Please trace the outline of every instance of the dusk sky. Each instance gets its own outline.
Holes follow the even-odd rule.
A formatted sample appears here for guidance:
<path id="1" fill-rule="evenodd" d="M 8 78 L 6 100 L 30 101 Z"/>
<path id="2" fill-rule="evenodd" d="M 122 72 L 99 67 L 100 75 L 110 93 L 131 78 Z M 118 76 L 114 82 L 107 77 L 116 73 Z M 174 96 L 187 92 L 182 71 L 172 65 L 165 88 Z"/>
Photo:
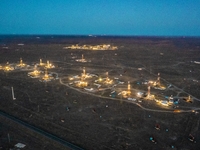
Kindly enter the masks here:
<path id="1" fill-rule="evenodd" d="M 0 0 L 0 34 L 53 34 L 76 35 L 87 35 L 91 34 L 100 35 L 106 34 L 107 35 L 145 35 L 149 36 L 153 35 L 158 36 L 200 36 L 200 0 Z"/>

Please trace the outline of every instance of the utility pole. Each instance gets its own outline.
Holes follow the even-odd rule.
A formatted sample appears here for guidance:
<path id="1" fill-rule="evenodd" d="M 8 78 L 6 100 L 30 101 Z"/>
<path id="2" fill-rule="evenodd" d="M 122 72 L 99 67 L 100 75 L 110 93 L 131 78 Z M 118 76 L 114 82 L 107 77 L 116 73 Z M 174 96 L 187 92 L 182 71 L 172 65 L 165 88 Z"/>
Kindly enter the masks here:
<path id="1" fill-rule="evenodd" d="M 150 65 L 150 75 L 152 72 L 151 66 Z"/>
<path id="2" fill-rule="evenodd" d="M 8 140 L 10 144 L 10 136 L 8 132 Z"/>
<path id="3" fill-rule="evenodd" d="M 13 100 L 17 100 L 16 99 L 14 96 L 14 90 L 12 86 L 11 88 L 12 92 L 12 96 Z"/>

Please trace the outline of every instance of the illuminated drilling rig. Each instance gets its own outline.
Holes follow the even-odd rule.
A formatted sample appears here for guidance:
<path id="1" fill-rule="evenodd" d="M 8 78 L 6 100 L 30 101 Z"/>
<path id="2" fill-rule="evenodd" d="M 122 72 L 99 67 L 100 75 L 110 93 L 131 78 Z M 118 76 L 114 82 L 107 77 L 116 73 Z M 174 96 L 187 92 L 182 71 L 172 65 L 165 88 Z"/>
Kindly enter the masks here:
<path id="1" fill-rule="evenodd" d="M 128 81 L 127 94 L 128 95 L 132 94 L 131 93 L 130 85 L 130 81 Z"/>
<path id="2" fill-rule="evenodd" d="M 83 69 L 82 78 L 86 78 L 86 74 L 85 67 Z"/>
<path id="3" fill-rule="evenodd" d="M 157 86 L 160 86 L 160 73 L 158 73 L 157 81 L 156 85 L 157 83 Z"/>
<path id="4" fill-rule="evenodd" d="M 14 67 L 11 67 L 9 63 L 8 61 L 5 66 L 1 68 L 5 71 L 10 71 L 14 70 Z"/>
<path id="5" fill-rule="evenodd" d="M 48 74 L 47 69 L 46 67 L 45 69 L 45 73 L 43 77 L 42 76 L 42 81 L 46 81 L 44 82 L 50 81 L 54 78 Z"/>
<path id="6" fill-rule="evenodd" d="M 76 59 L 77 62 L 87 62 L 85 58 L 84 59 L 84 55 L 82 53 L 82 58 L 80 59 Z"/>
<path id="7" fill-rule="evenodd" d="M 22 58 L 20 58 L 20 63 L 16 66 L 20 67 L 24 67 L 25 65 L 23 62 Z"/>
<path id="8" fill-rule="evenodd" d="M 109 81 L 108 72 L 106 72 L 106 82 L 108 82 Z"/>
<path id="9" fill-rule="evenodd" d="M 153 100 L 155 99 L 155 96 L 151 94 L 150 89 L 151 91 L 151 87 L 152 86 L 148 85 L 147 90 L 148 88 L 147 95 L 146 99 Z"/>
<path id="10" fill-rule="evenodd" d="M 189 95 L 186 100 L 186 102 L 192 102 L 192 99 L 190 95 Z"/>
<path id="11" fill-rule="evenodd" d="M 112 84 L 113 80 L 109 79 L 108 72 L 106 72 L 106 79 L 105 83 L 108 84 Z"/>
<path id="12" fill-rule="evenodd" d="M 88 73 L 86 73 L 86 70 L 84 66 L 83 68 L 83 73 L 81 74 L 81 78 L 85 79 L 90 78 L 93 76 Z"/>
<path id="13" fill-rule="evenodd" d="M 86 73 L 86 71 L 85 67 L 83 67 L 83 71 L 80 78 L 82 80 L 78 81 L 78 82 L 77 86 L 80 87 L 84 87 L 88 86 L 88 82 L 85 81 L 85 79 L 93 77 L 88 73 Z"/>
<path id="14" fill-rule="evenodd" d="M 84 56 L 82 53 L 82 62 L 84 62 L 85 61 Z"/>
<path id="15" fill-rule="evenodd" d="M 41 58 L 39 64 L 41 66 L 45 66 L 43 67 L 50 69 L 51 68 L 55 68 L 55 66 L 50 63 L 48 59 L 47 62 L 48 63 L 43 63 Z"/>
<path id="16" fill-rule="evenodd" d="M 47 67 L 45 70 L 45 74 L 42 79 L 45 80 L 49 80 L 49 76 L 47 71 Z"/>
<path id="17" fill-rule="evenodd" d="M 82 76 L 81 79 L 78 83 L 77 86 L 80 87 L 86 87 L 88 84 Z"/>
<path id="18" fill-rule="evenodd" d="M 126 98 L 131 95 L 131 90 L 130 81 L 128 81 L 127 90 L 121 92 L 117 95 L 121 95 L 125 98 Z"/>
<path id="19" fill-rule="evenodd" d="M 28 77 L 29 76 L 32 78 L 39 78 L 40 76 L 40 74 L 41 72 L 37 70 L 37 66 L 35 64 L 34 69 L 34 71 L 28 73 Z"/>
<path id="20" fill-rule="evenodd" d="M 187 101 L 191 101 L 191 98 L 189 94 Z"/>
<path id="21" fill-rule="evenodd" d="M 40 66 L 44 66 L 45 65 L 42 61 L 42 59 L 40 59 L 40 63 L 39 64 Z"/>
<path id="22" fill-rule="evenodd" d="M 151 87 L 152 86 L 148 85 L 148 89 L 147 98 L 150 98 L 151 96 L 150 91 Z"/>
<path id="23" fill-rule="evenodd" d="M 155 88 L 155 89 L 164 90 L 166 89 L 166 87 L 161 85 L 160 80 L 160 73 L 158 73 L 157 80 L 155 81 L 150 81 L 148 82 L 151 86 Z"/>
<path id="24" fill-rule="evenodd" d="M 89 84 L 85 81 L 85 76 L 84 78 L 83 73 L 79 82 L 78 80 L 77 86 L 80 87 L 85 87 Z"/>
<path id="25" fill-rule="evenodd" d="M 54 64 L 53 66 L 47 59 L 47 63 L 45 67 L 49 69 L 51 68 L 55 68 Z"/>

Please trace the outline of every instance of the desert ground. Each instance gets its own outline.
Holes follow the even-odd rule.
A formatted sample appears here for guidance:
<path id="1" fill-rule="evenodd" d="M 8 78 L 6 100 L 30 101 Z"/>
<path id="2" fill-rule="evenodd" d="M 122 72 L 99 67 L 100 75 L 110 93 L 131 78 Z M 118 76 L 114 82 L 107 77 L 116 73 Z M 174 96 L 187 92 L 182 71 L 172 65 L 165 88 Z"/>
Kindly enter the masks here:
<path id="1" fill-rule="evenodd" d="M 197 150 L 200 146 L 200 129 L 199 125 L 200 113 L 200 64 L 194 62 L 200 62 L 200 38 L 194 37 L 112 37 L 94 36 L 90 37 L 86 36 L 6 36 L 0 36 L 0 65 L 5 66 L 8 61 L 11 64 L 20 64 L 20 57 L 28 67 L 11 71 L 0 70 L 0 110 L 78 146 L 83 149 L 91 150 L 98 149 L 114 149 L 155 150 L 160 149 Z M 20 142 L 26 145 L 25 149 L 69 149 L 54 141 L 18 125 L 11 123 L 12 121 L 1 116 L 0 121 L 0 149 L 7 149 Z M 97 77 L 87 80 L 89 84 L 86 88 L 95 88 L 94 81 L 100 77 L 106 78 L 108 72 L 109 78 L 116 82 L 115 78 L 119 78 L 125 84 L 114 87 L 109 85 L 102 85 L 102 89 L 95 90 L 95 92 L 86 91 L 83 87 L 78 87 L 75 85 L 70 85 L 69 77 L 81 75 L 85 67 L 87 73 L 98 75 Z M 169 97 L 172 95 L 179 100 L 179 105 L 163 106 L 158 104 L 153 100 L 149 100 L 144 97 L 137 97 L 137 91 L 147 92 L 147 85 L 141 83 L 146 80 L 157 80 L 158 73 L 160 73 L 160 82 L 167 88 L 164 90 L 159 90 L 152 87 L 150 92 L 163 101 L 165 96 Z M 41 58 L 45 63 L 48 59 L 55 67 L 47 70 L 57 74 L 59 78 L 46 82 L 42 82 L 37 78 L 30 78 L 27 74 L 32 71 L 35 64 L 38 64 Z M 91 45 L 106 44 L 117 46 L 118 50 L 99 50 L 67 49 L 63 48 L 75 44 L 83 45 L 87 44 Z M 130 101 L 125 97 L 118 95 L 115 97 L 109 96 L 112 91 L 120 92 L 127 89 L 128 80 L 130 82 L 131 92 L 131 96 L 136 101 Z M 185 101 L 183 97 L 187 98 L 190 94 L 192 102 Z M 87 61 L 83 62 L 75 61 L 82 58 L 82 54 Z M 13 100 L 11 87 L 14 87 L 15 100 Z M 42 67 L 38 67 L 44 75 L 45 69 Z M 11 138 L 8 141 L 8 133 Z"/>

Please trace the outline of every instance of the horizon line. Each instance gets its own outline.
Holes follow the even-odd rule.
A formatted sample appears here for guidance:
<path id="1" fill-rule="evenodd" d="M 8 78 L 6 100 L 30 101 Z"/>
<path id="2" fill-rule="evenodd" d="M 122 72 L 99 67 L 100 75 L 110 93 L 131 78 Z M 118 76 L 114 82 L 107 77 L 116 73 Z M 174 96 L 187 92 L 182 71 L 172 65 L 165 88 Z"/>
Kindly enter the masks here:
<path id="1" fill-rule="evenodd" d="M 0 32 L 0 36 L 77 36 L 92 37 L 165 37 L 163 38 L 170 37 L 177 37 L 181 38 L 180 37 L 184 38 L 189 37 L 193 37 L 200 38 L 200 35 L 123 35 L 115 34 L 117 35 L 111 34 L 34 34 L 36 33 L 30 34 L 14 34 L 16 33 L 10 34 L 1 34 Z"/>

